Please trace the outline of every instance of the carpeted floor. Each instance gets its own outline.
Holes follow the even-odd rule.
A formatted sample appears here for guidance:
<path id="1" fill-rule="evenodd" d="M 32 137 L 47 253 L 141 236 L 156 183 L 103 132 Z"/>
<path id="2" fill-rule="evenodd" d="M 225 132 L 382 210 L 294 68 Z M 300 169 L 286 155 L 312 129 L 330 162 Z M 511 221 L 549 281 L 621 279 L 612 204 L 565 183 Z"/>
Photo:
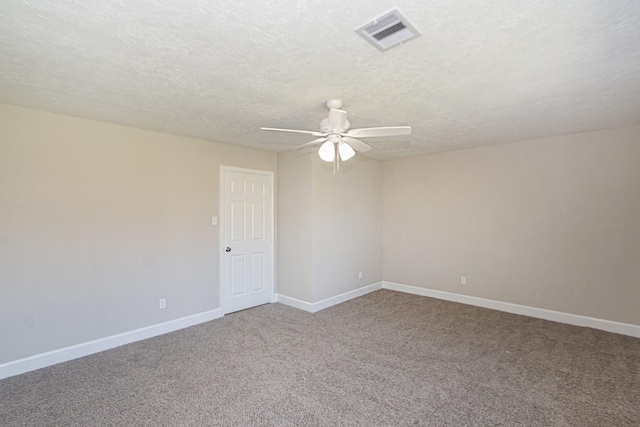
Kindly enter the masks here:
<path id="1" fill-rule="evenodd" d="M 408 426 L 640 426 L 640 339 L 390 291 L 382 290 L 311 315 L 276 303 L 225 316 L 215 321 L 0 381 L 0 426 Z"/>

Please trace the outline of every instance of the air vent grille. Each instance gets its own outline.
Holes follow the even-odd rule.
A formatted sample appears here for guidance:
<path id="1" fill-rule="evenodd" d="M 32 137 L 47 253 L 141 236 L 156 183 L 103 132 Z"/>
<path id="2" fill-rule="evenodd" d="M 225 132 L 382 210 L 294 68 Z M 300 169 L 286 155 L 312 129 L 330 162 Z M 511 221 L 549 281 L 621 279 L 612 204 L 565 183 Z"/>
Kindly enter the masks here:
<path id="1" fill-rule="evenodd" d="M 355 31 L 380 50 L 384 51 L 421 35 L 397 9 L 393 9 L 360 26 Z"/>
<path id="2" fill-rule="evenodd" d="M 406 25 L 405 25 L 401 22 L 398 23 L 384 30 L 373 35 L 374 38 L 379 41 L 401 30 L 406 28 Z"/>
<path id="3" fill-rule="evenodd" d="M 396 24 L 399 20 L 397 16 L 392 14 L 382 19 L 372 21 L 376 24 L 371 25 L 364 30 L 371 35 L 379 32 L 392 25 Z"/>

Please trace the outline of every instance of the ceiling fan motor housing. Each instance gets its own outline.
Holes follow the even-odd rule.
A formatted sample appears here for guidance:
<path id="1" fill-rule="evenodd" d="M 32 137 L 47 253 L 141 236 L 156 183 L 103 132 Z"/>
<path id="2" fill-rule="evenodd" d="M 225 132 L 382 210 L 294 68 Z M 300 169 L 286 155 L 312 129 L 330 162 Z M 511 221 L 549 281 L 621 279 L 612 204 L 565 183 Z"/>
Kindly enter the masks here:
<path id="1" fill-rule="evenodd" d="M 321 132 L 324 133 L 337 133 L 346 132 L 349 128 L 350 130 L 350 123 L 347 119 L 344 124 L 346 125 L 344 129 L 338 129 L 330 127 L 328 122 L 329 118 L 324 118 L 320 123 L 319 127 Z"/>

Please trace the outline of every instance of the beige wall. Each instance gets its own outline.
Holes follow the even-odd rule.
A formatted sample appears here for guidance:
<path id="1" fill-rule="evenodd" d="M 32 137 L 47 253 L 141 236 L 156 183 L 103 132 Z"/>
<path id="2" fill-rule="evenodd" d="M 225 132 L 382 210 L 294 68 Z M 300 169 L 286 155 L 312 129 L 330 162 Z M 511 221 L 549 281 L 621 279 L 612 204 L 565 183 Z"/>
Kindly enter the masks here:
<path id="1" fill-rule="evenodd" d="M 277 292 L 312 303 L 383 280 L 628 323 L 639 324 L 640 230 L 640 127 L 523 142 L 386 162 L 355 156 L 333 176 L 331 165 L 321 161 L 314 152 L 271 153 L 15 107 L 0 104 L 0 363 L 219 308 L 219 228 L 210 225 L 211 216 L 219 214 L 219 165 L 275 171 L 277 161 Z M 158 298 L 167 298 L 167 309 L 158 311 Z M 460 275 L 468 276 L 468 285 L 459 285 Z"/>
<path id="2" fill-rule="evenodd" d="M 393 282 L 640 325 L 640 157 L 640 127 L 636 127 L 550 138 L 384 162 L 384 280 Z M 460 285 L 461 275 L 467 276 L 468 285 Z"/>
<path id="3" fill-rule="evenodd" d="M 382 281 L 382 162 L 359 155 L 342 164 L 339 171 L 334 175 L 332 164 L 322 161 L 314 152 L 313 159 L 313 251 L 313 290 L 314 302 Z M 363 274 L 362 280 L 357 278 L 360 270 Z"/>
<path id="4" fill-rule="evenodd" d="M 342 165 L 339 172 L 334 175 L 332 164 L 321 161 L 315 152 L 286 152 L 278 153 L 278 290 L 280 294 L 312 303 L 382 281 L 382 162 L 358 155 Z M 357 278 L 360 271 L 364 274 L 361 280 Z"/>
<path id="5" fill-rule="evenodd" d="M 312 224 L 313 220 L 312 203 L 312 159 L 309 152 L 291 151 L 278 152 L 277 217 L 277 293 L 307 302 L 313 301 L 312 275 Z"/>
<path id="6" fill-rule="evenodd" d="M 218 228 L 211 225 L 211 215 L 219 215 L 219 165 L 226 165 L 276 171 L 276 154 L 5 105 L 0 105 L 0 344 L 0 363 L 214 309 L 219 307 L 219 252 Z M 158 310 L 158 298 L 167 298 L 167 309 Z"/>

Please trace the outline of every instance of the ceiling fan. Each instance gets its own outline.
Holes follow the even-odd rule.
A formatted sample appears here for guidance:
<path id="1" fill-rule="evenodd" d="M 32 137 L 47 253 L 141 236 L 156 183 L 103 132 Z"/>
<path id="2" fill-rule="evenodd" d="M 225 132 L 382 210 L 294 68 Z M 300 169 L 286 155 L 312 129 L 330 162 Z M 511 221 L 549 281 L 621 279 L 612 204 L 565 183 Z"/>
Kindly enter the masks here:
<path id="1" fill-rule="evenodd" d="M 316 139 L 293 148 L 295 150 L 314 145 L 321 144 L 318 153 L 322 160 L 334 163 L 334 170 L 339 167 L 339 160 L 346 161 L 355 155 L 355 151 L 366 152 L 373 148 L 357 138 L 393 136 L 410 134 L 413 129 L 409 126 L 379 127 L 356 129 L 350 129 L 350 124 L 347 118 L 347 112 L 340 109 L 343 105 L 341 100 L 334 99 L 326 102 L 325 106 L 329 111 L 328 117 L 322 120 L 319 125 L 320 131 L 314 131 L 272 128 L 262 127 L 261 130 L 301 133 L 320 137 Z"/>

